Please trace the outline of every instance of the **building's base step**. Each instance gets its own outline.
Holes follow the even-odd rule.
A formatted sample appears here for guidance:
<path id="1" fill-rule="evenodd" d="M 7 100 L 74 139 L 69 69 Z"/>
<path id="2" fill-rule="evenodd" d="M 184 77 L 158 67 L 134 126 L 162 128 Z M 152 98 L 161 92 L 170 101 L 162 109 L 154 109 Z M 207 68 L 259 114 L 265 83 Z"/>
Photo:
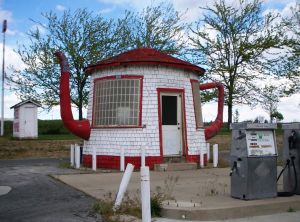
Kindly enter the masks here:
<path id="1" fill-rule="evenodd" d="M 154 166 L 154 170 L 157 171 L 180 171 L 189 170 L 193 170 L 197 169 L 198 164 L 193 162 L 187 162 L 183 163 L 171 163 L 155 164 Z"/>
<path id="2" fill-rule="evenodd" d="M 165 163 L 186 163 L 186 159 L 185 156 L 170 156 L 168 157 L 163 157 L 164 164 Z"/>

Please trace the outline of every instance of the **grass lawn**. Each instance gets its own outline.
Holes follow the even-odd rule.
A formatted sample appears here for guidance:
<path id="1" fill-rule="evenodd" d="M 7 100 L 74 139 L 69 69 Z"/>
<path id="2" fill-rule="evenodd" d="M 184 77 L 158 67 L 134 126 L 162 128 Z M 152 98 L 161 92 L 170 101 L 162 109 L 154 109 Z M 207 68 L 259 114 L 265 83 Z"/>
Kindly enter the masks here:
<path id="1" fill-rule="evenodd" d="M 24 158 L 45 157 L 54 157 L 56 158 L 69 157 L 69 152 L 70 144 L 79 143 L 83 142 L 79 138 L 69 134 L 62 134 L 58 135 L 42 135 L 37 139 L 21 140 L 15 139 L 11 137 L 0 137 L 0 159 L 13 159 Z"/>
<path id="2" fill-rule="evenodd" d="M 37 157 L 54 157 L 58 158 L 65 157 L 69 157 L 69 152 L 70 144 L 82 143 L 82 139 L 79 138 L 71 134 L 67 134 L 43 134 L 39 135 L 38 139 L 34 140 L 21 140 L 15 139 L 11 137 L 0 137 L 0 159 L 11 159 Z M 214 144 L 219 144 L 219 151 L 226 151 L 230 152 L 231 140 L 231 132 L 224 129 L 222 129 L 220 133 L 208 141 L 209 143 Z M 283 145 L 283 137 L 282 130 L 276 130 L 276 138 L 278 153 L 281 154 Z"/>
<path id="3" fill-rule="evenodd" d="M 57 134 L 55 135 L 39 135 L 38 140 L 79 140 L 81 139 L 72 134 Z"/>

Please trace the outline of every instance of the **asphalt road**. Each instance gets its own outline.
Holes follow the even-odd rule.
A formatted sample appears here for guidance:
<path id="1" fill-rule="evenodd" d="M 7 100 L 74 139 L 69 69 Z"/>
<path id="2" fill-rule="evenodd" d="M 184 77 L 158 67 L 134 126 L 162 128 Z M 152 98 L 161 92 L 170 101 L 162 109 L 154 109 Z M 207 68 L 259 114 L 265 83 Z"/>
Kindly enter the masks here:
<path id="1" fill-rule="evenodd" d="M 44 222 L 49 221 L 62 222 L 66 222 L 70 221 L 75 222 L 81 222 L 102 221 L 100 216 L 93 213 L 92 210 L 92 206 L 95 201 L 94 199 L 50 177 L 49 174 L 54 174 L 71 173 L 74 171 L 70 169 L 63 169 L 59 167 L 60 163 L 64 160 L 48 159 L 27 159 L 23 160 L 0 160 L 0 186 L 9 186 L 13 189 L 7 194 L 0 196 L 0 222 Z"/>

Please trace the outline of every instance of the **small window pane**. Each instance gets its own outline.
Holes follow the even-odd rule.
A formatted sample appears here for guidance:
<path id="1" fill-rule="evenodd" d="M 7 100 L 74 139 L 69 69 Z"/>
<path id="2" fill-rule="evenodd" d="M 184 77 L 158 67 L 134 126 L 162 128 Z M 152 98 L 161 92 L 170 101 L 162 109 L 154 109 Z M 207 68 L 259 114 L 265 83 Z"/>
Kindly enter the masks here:
<path id="1" fill-rule="evenodd" d="M 177 125 L 177 96 L 162 96 L 162 125 Z"/>

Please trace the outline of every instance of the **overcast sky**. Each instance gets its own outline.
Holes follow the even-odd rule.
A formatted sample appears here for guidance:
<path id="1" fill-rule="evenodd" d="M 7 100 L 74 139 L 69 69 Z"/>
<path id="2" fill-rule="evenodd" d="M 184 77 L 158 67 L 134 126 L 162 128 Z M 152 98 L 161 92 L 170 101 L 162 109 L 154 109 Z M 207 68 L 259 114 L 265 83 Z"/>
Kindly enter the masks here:
<path id="1" fill-rule="evenodd" d="M 74 10 L 78 8 L 85 8 L 92 10 L 96 13 L 100 13 L 107 18 L 114 18 L 123 16 L 125 10 L 130 10 L 139 11 L 149 5 L 160 1 L 148 0 L 23 0 L 0 0 L 0 25 L 5 18 L 8 22 L 8 29 L 6 33 L 6 66 L 13 65 L 20 68 L 24 67 L 14 50 L 16 50 L 18 44 L 26 44 L 27 38 L 26 33 L 31 29 L 36 28 L 36 24 L 32 20 L 43 22 L 41 12 L 55 11 L 59 14 L 68 9 Z M 185 19 L 188 23 L 194 21 L 202 14 L 198 6 L 210 5 L 213 1 L 205 0 L 170 0 L 176 10 L 181 11 L 186 11 Z M 285 98 L 283 98 L 280 103 L 278 109 L 284 116 L 284 121 L 300 121 L 300 117 L 299 113 L 300 109 L 300 94 Z M 263 5 L 265 12 L 272 11 L 277 11 L 287 16 L 290 12 L 290 7 L 296 4 L 297 0 L 265 0 Z M 252 109 L 246 106 L 237 106 L 233 109 L 238 109 L 240 114 L 240 120 L 246 120 L 253 119 L 259 115 L 267 117 L 267 113 L 259 107 Z M 13 112 L 9 108 L 20 101 L 13 92 L 9 91 L 8 86 L 6 86 L 5 95 L 5 118 L 13 118 Z M 216 114 L 216 103 L 210 103 L 203 106 L 204 121 L 214 120 Z M 39 113 L 39 119 L 60 119 L 59 108 L 58 106 L 48 113 L 41 110 Z M 0 50 L 0 58 L 2 62 L 2 39 L 1 37 Z M 224 119 L 227 120 L 227 110 L 225 106 L 224 115 Z M 228 0 L 232 2 L 235 0 Z"/>

